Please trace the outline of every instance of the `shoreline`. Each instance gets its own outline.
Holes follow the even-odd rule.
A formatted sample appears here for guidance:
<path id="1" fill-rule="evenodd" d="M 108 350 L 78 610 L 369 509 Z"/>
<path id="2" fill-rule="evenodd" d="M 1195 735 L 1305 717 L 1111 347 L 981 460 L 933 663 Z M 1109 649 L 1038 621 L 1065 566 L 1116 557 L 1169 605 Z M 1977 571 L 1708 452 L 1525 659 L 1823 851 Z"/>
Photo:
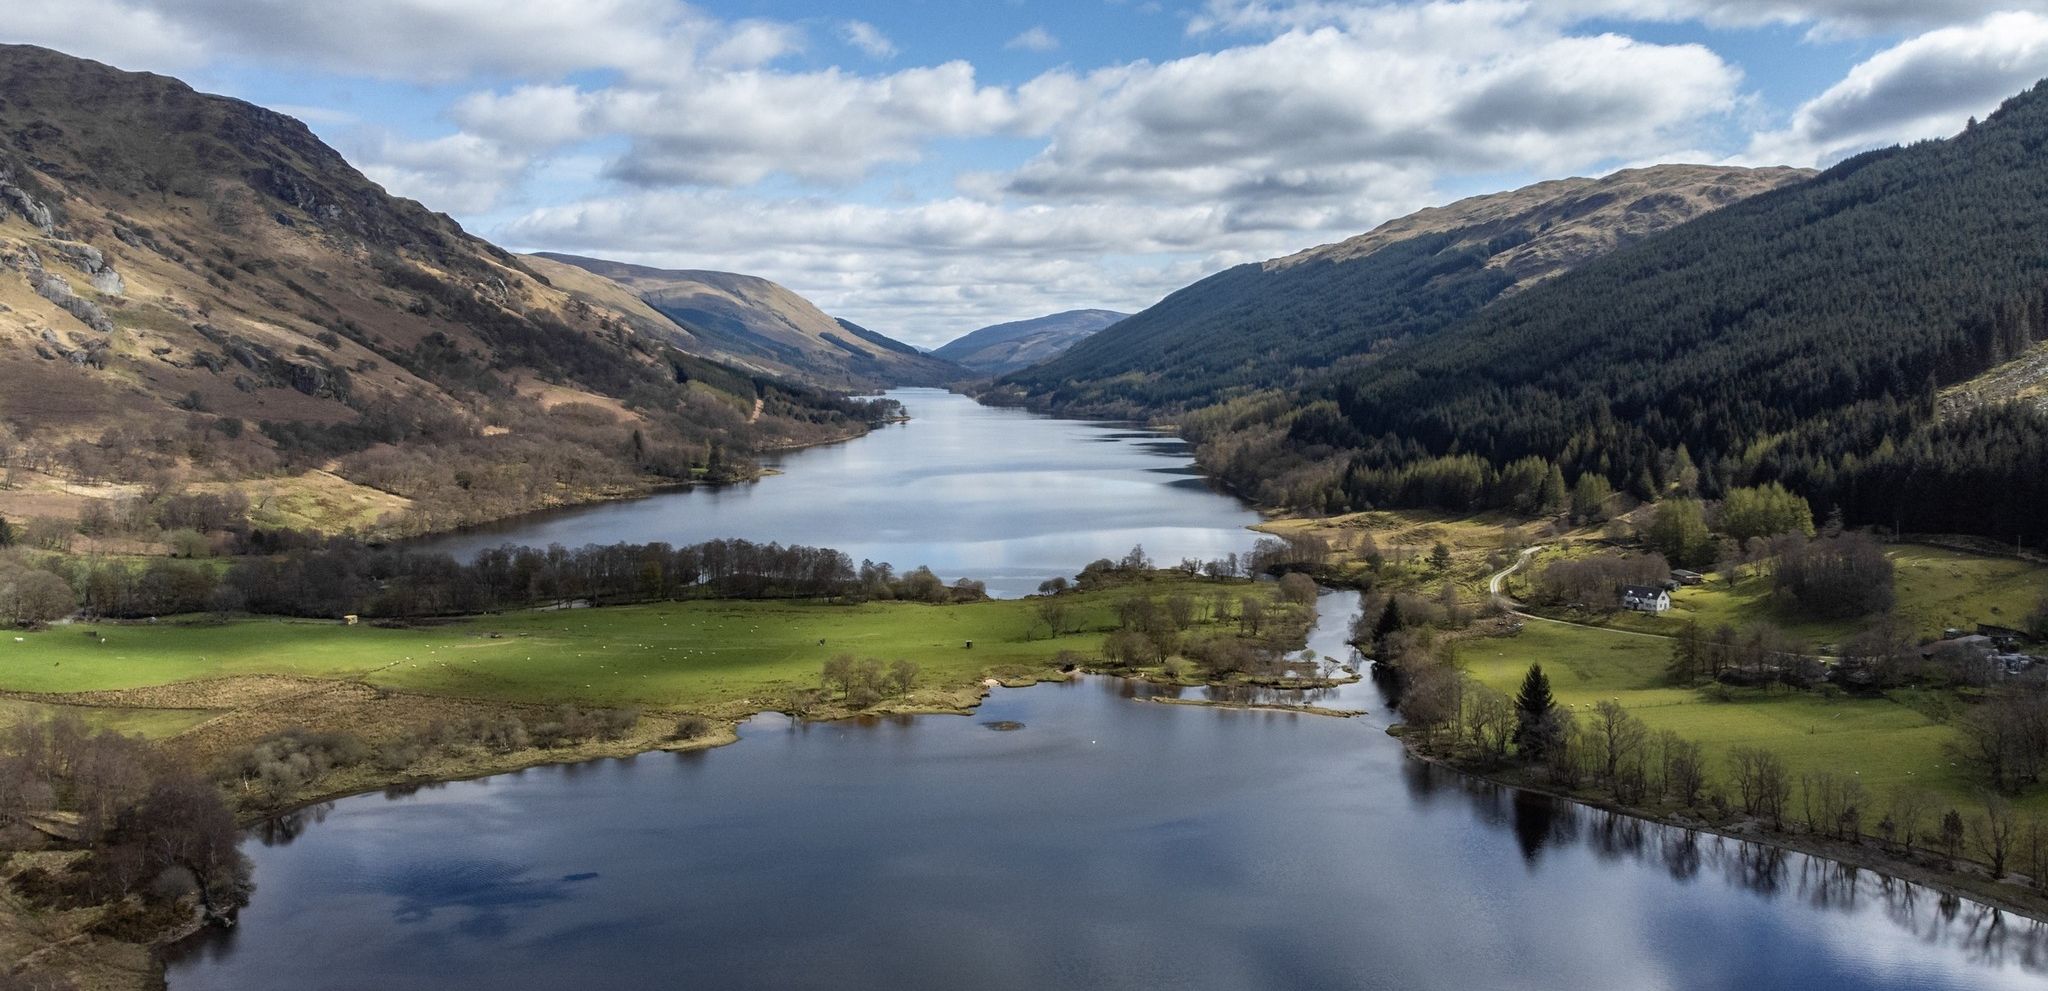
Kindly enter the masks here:
<path id="1" fill-rule="evenodd" d="M 1866 870 L 1950 896 L 1964 899 L 2037 923 L 2048 924 L 2048 892 L 2009 882 L 1929 866 L 1860 842 L 1853 843 L 1772 830 L 1756 822 L 1750 831 L 1737 824 L 1717 824 L 1701 818 L 1654 812 L 1539 783 L 1510 780 L 1441 755 L 1426 753 L 1389 726 L 1388 735 L 1396 737 L 1408 758 L 1493 786 L 1532 793 L 1590 809 L 1623 816 L 1661 826 L 1717 836 L 1794 853 L 1856 870 Z M 1958 857 L 1957 864 L 1982 867 L 1977 861 Z"/>
<path id="2" fill-rule="evenodd" d="M 574 498 L 553 504 L 534 507 L 486 520 L 401 534 L 393 533 L 373 534 L 364 538 L 375 543 L 406 544 L 458 537 L 549 515 L 601 506 L 626 503 L 677 493 L 754 483 L 784 474 L 778 467 L 756 466 L 755 470 L 745 477 L 726 482 L 676 481 L 653 483 L 626 491 L 594 494 L 587 498 Z M 869 436 L 877 427 L 864 425 L 858 432 L 811 441 L 762 446 L 756 453 L 783 454 L 852 442 Z M 884 423 L 909 422 L 907 417 L 900 420 L 889 420 Z"/>
<path id="3" fill-rule="evenodd" d="M 1715 823 L 1699 817 L 1656 812 L 1533 782 L 1515 780 L 1426 751 L 1389 727 L 1407 757 L 1492 786 L 1528 792 L 1649 823 L 1763 845 L 1860 870 L 1868 870 L 2042 923 L 2048 923 L 2048 892 L 1959 870 L 1950 872 L 1860 841 L 1855 843 L 1771 830 L 1752 823 Z M 530 750 L 504 756 L 511 759 L 444 773 L 432 772 L 383 776 L 325 790 L 261 812 L 237 810 L 237 823 L 246 829 L 317 805 L 398 788 L 423 788 L 516 773 L 534 768 L 626 759 L 654 753 L 686 753 L 718 749 L 742 742 L 739 725 L 768 714 L 788 716 L 779 710 L 763 709 L 735 719 L 721 720 L 715 731 L 699 739 L 658 741 L 642 738 L 551 750 Z M 916 703 L 801 717 L 804 722 L 828 723 L 873 718 L 974 715 L 996 687 L 1020 689 L 1069 682 L 1082 675 L 1153 684 L 1171 684 L 1133 672 L 1081 668 L 1026 677 L 987 678 L 970 687 L 942 690 L 955 695 L 956 704 Z M 1136 696 L 1133 702 L 1229 710 L 1282 712 L 1341 719 L 1362 718 L 1369 710 L 1298 704 Z M 1982 869 L 1977 861 L 1958 857 L 1957 864 Z"/>
<path id="4" fill-rule="evenodd" d="M 1865 846 L 1823 841 L 1768 831 L 1745 831 L 1738 826 L 1627 807 L 1535 783 L 1512 781 L 1421 750 L 1389 727 L 1404 756 L 1480 783 L 1542 795 L 1590 809 L 1655 824 L 1769 847 L 1858 870 L 1866 870 L 2035 922 L 2048 922 L 2048 900 L 2028 898 L 2032 892 L 2002 883 L 1958 875 L 1896 857 Z M 568 766 L 604 760 L 624 760 L 655 753 L 688 753 L 714 750 L 742 742 L 739 724 L 780 710 L 765 709 L 737 718 L 719 720 L 714 732 L 693 740 L 659 740 L 646 737 L 551 750 L 529 750 L 503 756 L 509 759 L 464 767 L 443 766 L 420 773 L 386 775 L 376 772 L 263 811 L 237 810 L 237 825 L 246 830 L 329 803 L 395 789 L 424 788 L 517 773 L 534 768 Z M 805 717 L 803 721 L 825 723 L 872 718 L 974 715 L 997 687 L 1024 688 L 1069 682 L 1082 675 L 1156 684 L 1168 683 L 1136 673 L 1082 668 L 1023 677 L 986 678 L 970 686 L 943 690 L 953 695 L 954 704 L 916 703 Z M 1360 718 L 1366 711 L 1280 703 L 1236 703 L 1217 700 L 1135 696 L 1132 702 L 1231 710 L 1284 712 L 1326 718 Z M 173 946 L 203 934 L 210 923 L 186 922 L 146 943 L 160 982 L 163 966 Z"/>

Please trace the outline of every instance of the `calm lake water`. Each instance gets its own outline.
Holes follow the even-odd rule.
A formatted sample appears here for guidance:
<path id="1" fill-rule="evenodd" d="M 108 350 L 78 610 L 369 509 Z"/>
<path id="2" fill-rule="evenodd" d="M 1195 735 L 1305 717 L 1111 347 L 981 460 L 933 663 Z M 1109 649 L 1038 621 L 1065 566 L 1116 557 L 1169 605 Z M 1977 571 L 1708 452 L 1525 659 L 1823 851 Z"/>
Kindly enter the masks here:
<path id="1" fill-rule="evenodd" d="M 685 490 L 636 500 L 536 515 L 420 543 L 464 557 L 506 543 L 537 545 L 664 541 L 678 545 L 723 537 L 836 547 L 858 561 L 889 562 L 902 571 L 927 564 L 949 581 L 963 576 L 986 580 L 994 595 L 1026 595 L 1048 577 L 1073 574 L 1097 557 L 1117 558 L 1139 543 L 1159 562 L 1212 558 L 1249 549 L 1255 536 L 1243 529 L 1259 517 L 1235 499 L 1218 495 L 1194 468 L 1187 443 L 1125 425 L 1054 419 L 1012 409 L 989 408 L 938 389 L 905 389 L 888 393 L 905 403 L 913 422 L 882 428 L 854 442 L 796 451 L 763 459 L 784 474 L 741 485 Z"/>
<path id="2" fill-rule="evenodd" d="M 753 719 L 730 748 L 550 768 L 332 803 L 251 833 L 258 891 L 240 926 L 185 945 L 169 970 L 172 991 L 413 989 L 928 988 L 1838 989 L 2038 988 L 2048 984 L 2048 938 L 2036 924 L 1823 861 L 1648 824 L 1489 785 L 1404 759 L 1371 683 L 1349 685 L 1317 701 L 1367 712 L 1356 719 L 1155 704 L 1136 683 L 1088 677 L 1071 684 L 996 691 L 977 714 L 796 725 L 777 715 Z M 1001 430 L 1050 466 L 1062 462 L 1034 430 L 1116 454 L 1083 453 L 1044 474 L 1064 478 L 1086 462 L 1125 484 L 1173 458 L 1083 425 L 958 409 L 835 451 L 901 439 L 935 423 L 977 438 Z M 1183 489 L 1212 502 L 1190 527 L 1108 526 L 1110 545 L 1039 570 L 1059 574 L 1144 533 L 1202 535 L 1242 512 L 1228 499 Z M 1311 648 L 1357 661 L 1343 644 L 1356 596 L 1326 592 Z M 997 517 L 1003 515 L 986 479 L 960 489 Z M 1047 494 L 1018 485 L 1019 514 L 1042 513 Z M 926 498 L 929 515 L 955 527 L 965 515 Z M 754 501 L 685 499 L 680 505 L 759 507 Z M 923 442 L 923 457 L 952 457 L 952 446 Z M 796 473 L 750 491 L 803 482 Z"/>

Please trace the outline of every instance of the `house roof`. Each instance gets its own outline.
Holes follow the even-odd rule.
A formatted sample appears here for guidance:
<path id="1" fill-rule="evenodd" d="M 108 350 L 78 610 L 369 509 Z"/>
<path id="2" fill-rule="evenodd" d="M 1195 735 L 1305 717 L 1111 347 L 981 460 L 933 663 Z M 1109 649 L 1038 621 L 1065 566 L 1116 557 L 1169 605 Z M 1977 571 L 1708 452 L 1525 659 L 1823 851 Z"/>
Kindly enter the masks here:
<path id="1" fill-rule="evenodd" d="M 1622 588 L 1623 596 L 1630 597 L 1654 598 L 1659 595 L 1668 594 L 1664 588 L 1651 586 L 1627 585 Z"/>

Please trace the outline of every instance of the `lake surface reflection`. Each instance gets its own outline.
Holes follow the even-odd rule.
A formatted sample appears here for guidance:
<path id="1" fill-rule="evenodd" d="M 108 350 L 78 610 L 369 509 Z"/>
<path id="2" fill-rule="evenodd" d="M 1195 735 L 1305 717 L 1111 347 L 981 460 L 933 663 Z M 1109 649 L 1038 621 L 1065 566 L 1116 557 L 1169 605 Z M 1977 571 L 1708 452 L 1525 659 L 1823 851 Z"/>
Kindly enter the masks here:
<path id="1" fill-rule="evenodd" d="M 996 691 L 977 714 L 796 725 L 777 715 L 750 720 L 740 743 L 720 750 L 555 767 L 331 803 L 252 833 L 258 892 L 237 928 L 183 943 L 168 970 L 172 991 L 744 988 L 1013 989 L 1862 989 L 2038 988 L 2048 984 L 2048 936 L 2034 923 L 1829 862 L 1649 824 L 1494 786 L 1409 760 L 1385 732 L 1385 701 L 1368 680 L 1320 693 L 1318 705 L 1365 711 L 1356 718 L 1153 703 L 1147 685 L 1087 677 L 1071 684 Z M 463 540 L 636 541 L 730 535 L 836 545 L 855 554 L 1030 585 L 1141 541 L 1159 557 L 1212 556 L 1248 545 L 1241 505 L 1200 487 L 1162 483 L 1186 456 L 1109 428 L 979 409 L 941 393 L 908 396 L 918 421 L 865 440 L 791 457 L 791 474 L 750 487 L 570 513 Z M 1344 641 L 1357 598 L 1325 593 L 1310 648 L 1359 665 Z"/>
<path id="2" fill-rule="evenodd" d="M 779 716 L 753 719 L 739 744 L 722 750 L 558 767 L 335 803 L 266 830 L 250 845 L 261 887 L 240 928 L 188 946 L 169 974 L 175 991 L 288 987 L 300 989 L 991 988 L 2033 988 L 2047 978 L 2040 927 L 1863 871 L 1502 789 L 1405 759 L 1377 720 L 1147 704 L 1129 682 L 1089 677 L 1072 684 L 997 691 L 974 717 L 924 717 L 794 726 Z"/>
<path id="3" fill-rule="evenodd" d="M 504 543 L 536 545 L 663 541 L 679 545 L 723 537 L 836 547 L 854 558 L 888 562 L 903 570 L 927 564 L 949 581 L 962 576 L 986 580 L 995 595 L 1029 594 L 1044 578 L 1073 574 L 1092 559 L 1119 556 L 1141 542 L 1155 560 L 1206 559 L 1249 549 L 1256 535 L 1243 529 L 1260 518 L 1239 501 L 1216 493 L 1195 468 L 1186 442 L 1124 425 L 1054 419 L 1017 410 L 990 408 L 938 389 L 905 389 L 888 394 L 904 402 L 914 421 L 883 428 L 858 441 L 788 453 L 765 460 L 785 474 L 742 485 L 681 491 L 630 501 L 542 514 L 420 543 L 464 557 Z"/>

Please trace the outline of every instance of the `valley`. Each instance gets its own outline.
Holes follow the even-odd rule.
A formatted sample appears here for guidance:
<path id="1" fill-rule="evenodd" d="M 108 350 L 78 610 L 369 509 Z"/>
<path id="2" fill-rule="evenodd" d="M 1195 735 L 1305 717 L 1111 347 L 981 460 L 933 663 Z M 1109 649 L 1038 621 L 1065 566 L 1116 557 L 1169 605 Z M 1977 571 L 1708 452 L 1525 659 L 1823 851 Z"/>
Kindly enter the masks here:
<path id="1" fill-rule="evenodd" d="M 2035 236 L 2048 220 L 2048 85 L 1939 72 L 2011 95 L 1982 115 L 1932 113 L 1909 140 L 1789 148 L 1850 118 L 1809 111 L 1890 91 L 1834 87 L 1744 149 L 1620 107 L 1650 91 L 1597 78 L 1646 51 L 1730 68 L 1717 119 L 1730 134 L 1777 114 L 1710 46 L 1630 40 L 1631 14 L 1571 43 L 1592 103 L 1535 86 L 1537 62 L 1490 64 L 1487 96 L 1347 146 L 1380 123 L 1310 124 L 1394 83 L 1352 64 L 1342 96 L 1195 81 L 1261 45 L 1325 54 L 1358 34 L 1494 46 L 1500 13 L 1457 2 L 1415 9 L 1209 4 L 1173 43 L 1212 52 L 1021 77 L 988 65 L 879 66 L 922 55 L 864 20 L 740 21 L 656 3 L 662 27 L 465 67 L 453 32 L 446 79 L 392 66 L 353 78 L 323 63 L 224 72 L 175 31 L 135 65 L 188 64 L 206 87 L 293 98 L 267 106 L 31 44 L 0 44 L 0 991 L 646 987 L 2034 987 L 2048 956 L 2048 263 Z M 1870 29 L 1783 12 L 1713 28 L 1808 54 Z M 1007 60 L 1091 58 L 1038 26 L 1001 44 Z M 1954 25 L 1856 65 L 1867 77 L 1943 50 Z M 1553 144 L 1580 112 L 1609 128 Z M 2029 38 L 2031 15 L 2002 14 L 2000 37 Z M 1670 86 L 1718 93 L 1711 65 Z M 360 12 L 366 39 L 400 4 Z M 827 33 L 874 64 L 834 61 Z M 1513 32 L 1586 28 L 1579 14 Z"/>

